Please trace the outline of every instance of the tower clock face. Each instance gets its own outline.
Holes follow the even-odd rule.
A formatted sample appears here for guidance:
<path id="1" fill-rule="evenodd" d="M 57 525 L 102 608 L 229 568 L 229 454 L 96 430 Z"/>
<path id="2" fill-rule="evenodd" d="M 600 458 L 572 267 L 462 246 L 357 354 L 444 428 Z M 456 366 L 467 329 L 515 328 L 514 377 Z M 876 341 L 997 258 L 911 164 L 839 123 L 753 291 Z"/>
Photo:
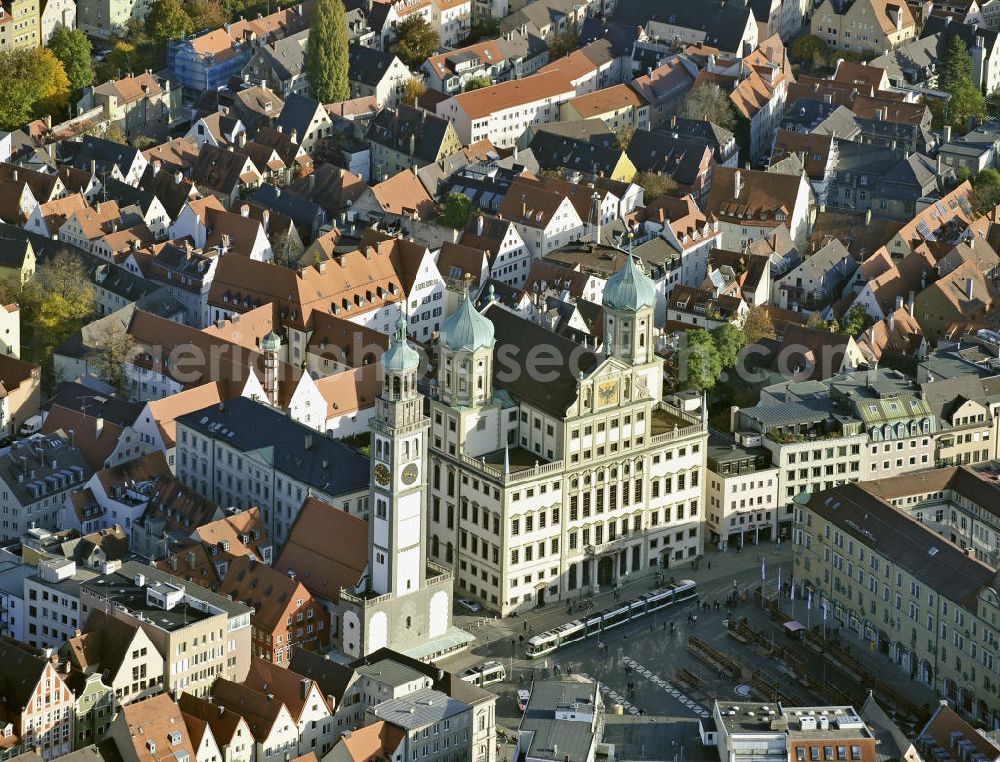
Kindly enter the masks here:
<path id="1" fill-rule="evenodd" d="M 411 485 L 417 480 L 418 474 L 418 469 L 416 465 L 411 463 L 404 468 L 401 475 L 402 482 L 406 485 Z"/>
<path id="2" fill-rule="evenodd" d="M 391 475 L 389 469 L 383 464 L 377 464 L 374 470 L 374 476 L 377 483 L 384 486 L 389 484 Z"/>

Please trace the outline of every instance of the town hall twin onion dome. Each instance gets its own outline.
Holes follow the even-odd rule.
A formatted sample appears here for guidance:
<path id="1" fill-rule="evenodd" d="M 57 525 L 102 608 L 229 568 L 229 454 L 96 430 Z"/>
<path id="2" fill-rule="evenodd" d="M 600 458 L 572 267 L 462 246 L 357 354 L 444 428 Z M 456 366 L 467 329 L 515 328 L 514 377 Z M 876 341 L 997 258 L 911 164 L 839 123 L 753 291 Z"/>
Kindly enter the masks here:
<path id="1" fill-rule="evenodd" d="M 603 306 L 616 311 L 636 312 L 645 308 L 655 308 L 657 297 L 655 284 L 649 277 L 645 275 L 635 259 L 630 255 L 626 264 L 609 278 L 604 289 L 603 300 Z"/>
<path id="2" fill-rule="evenodd" d="M 467 289 L 464 299 L 458 308 L 444 323 L 440 332 L 440 344 L 450 350 L 455 351 L 474 351 L 481 349 L 493 348 L 495 331 L 492 322 L 481 314 L 473 305 L 470 294 Z"/>
<path id="3" fill-rule="evenodd" d="M 407 321 L 401 314 L 396 323 L 394 340 L 382 356 L 382 367 L 385 372 L 403 372 L 417 369 L 419 365 L 419 354 L 411 347 L 406 339 Z"/>
<path id="4" fill-rule="evenodd" d="M 495 340 L 493 323 L 476 309 L 468 290 L 459 307 L 444 323 L 440 332 L 440 344 L 451 351 L 471 351 L 492 348 Z M 655 308 L 657 297 L 655 284 L 642 270 L 634 257 L 629 256 L 625 265 L 608 279 L 604 292 L 603 305 L 612 310 L 637 313 L 640 309 Z M 396 341 L 383 358 L 383 363 L 387 368 L 395 359 L 397 353 L 408 352 L 417 355 L 404 342 Z"/>

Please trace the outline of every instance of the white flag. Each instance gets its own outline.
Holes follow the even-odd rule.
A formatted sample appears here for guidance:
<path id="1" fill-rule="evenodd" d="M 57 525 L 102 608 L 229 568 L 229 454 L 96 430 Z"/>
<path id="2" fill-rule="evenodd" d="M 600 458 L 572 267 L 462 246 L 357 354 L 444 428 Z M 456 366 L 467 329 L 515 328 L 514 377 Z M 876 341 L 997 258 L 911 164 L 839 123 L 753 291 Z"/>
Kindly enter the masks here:
<path id="1" fill-rule="evenodd" d="M 807 605 L 807 609 L 811 610 L 812 596 L 812 591 L 811 588 L 808 592 Z"/>
<path id="2" fill-rule="evenodd" d="M 761 579 L 762 581 L 766 580 L 765 561 L 762 557 L 761 559 Z"/>
<path id="3" fill-rule="evenodd" d="M 827 618 L 828 605 L 826 600 L 824 600 L 823 603 L 823 620 L 825 621 Z"/>
<path id="4" fill-rule="evenodd" d="M 790 597 L 793 602 L 796 596 L 796 586 L 793 577 L 790 586 Z"/>

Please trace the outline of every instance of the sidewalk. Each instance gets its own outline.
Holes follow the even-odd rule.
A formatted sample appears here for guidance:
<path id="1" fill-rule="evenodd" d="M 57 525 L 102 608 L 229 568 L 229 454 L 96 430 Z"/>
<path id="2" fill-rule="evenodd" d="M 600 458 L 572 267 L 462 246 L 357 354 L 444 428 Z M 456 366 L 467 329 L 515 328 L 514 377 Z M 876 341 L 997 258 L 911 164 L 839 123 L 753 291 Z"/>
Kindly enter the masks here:
<path id="1" fill-rule="evenodd" d="M 749 545 L 738 553 L 733 550 L 721 552 L 712 547 L 697 563 L 698 569 L 693 568 L 693 560 L 668 570 L 665 578 L 692 579 L 698 583 L 700 600 L 711 602 L 715 600 L 722 601 L 733 591 L 734 580 L 741 591 L 754 589 L 760 585 L 761 554 L 765 560 L 766 584 L 770 590 L 776 585 L 779 563 L 782 568 L 782 581 L 787 580 L 791 573 L 791 542 L 782 542 L 780 548 L 772 541 L 756 546 Z M 566 601 L 558 601 L 520 615 L 503 619 L 468 616 L 456 617 L 455 624 L 476 637 L 466 652 L 441 660 L 441 666 L 455 673 L 488 658 L 502 658 L 505 662 L 513 658 L 514 666 L 526 667 L 533 663 L 524 660 L 524 644 L 531 636 L 580 617 L 580 612 L 568 613 Z M 628 600 L 649 591 L 655 580 L 655 568 L 619 587 L 619 600 Z M 610 587 L 594 596 L 594 610 L 606 609 L 614 602 L 613 591 Z M 513 638 L 516 642 L 512 657 L 510 642 Z"/>

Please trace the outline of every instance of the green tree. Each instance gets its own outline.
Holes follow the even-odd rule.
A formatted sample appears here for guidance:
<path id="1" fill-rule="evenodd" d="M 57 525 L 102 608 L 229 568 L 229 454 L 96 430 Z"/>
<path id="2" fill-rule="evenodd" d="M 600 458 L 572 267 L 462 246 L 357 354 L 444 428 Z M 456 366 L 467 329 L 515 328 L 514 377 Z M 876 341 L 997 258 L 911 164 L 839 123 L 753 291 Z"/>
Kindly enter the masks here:
<path id="1" fill-rule="evenodd" d="M 95 79 L 99 82 L 103 82 L 121 77 L 128 73 L 141 70 L 141 56 L 135 45 L 128 42 L 118 41 L 113 46 L 105 61 L 97 65 Z"/>
<path id="2" fill-rule="evenodd" d="M 873 321 L 869 314 L 865 311 L 863 307 L 857 306 L 852 309 L 844 318 L 842 328 L 843 332 L 855 338 L 866 329 Z"/>
<path id="3" fill-rule="evenodd" d="M 69 95 L 69 82 L 62 64 L 48 48 L 36 48 L 0 53 L 0 70 L 3 74 L 0 78 L 0 129 L 13 130 L 38 116 L 48 114 L 65 116 Z"/>
<path id="4" fill-rule="evenodd" d="M 972 60 L 964 41 L 959 35 L 954 35 L 949 42 L 941 61 L 941 71 L 938 82 L 939 89 L 948 93 L 950 97 L 947 104 L 944 116 L 944 123 L 961 132 L 967 131 L 970 117 L 984 118 L 985 112 L 985 99 L 979 87 L 973 80 L 973 69 Z"/>
<path id="5" fill-rule="evenodd" d="M 128 144 L 128 138 L 122 127 L 115 124 L 111 124 L 106 128 L 104 132 L 100 137 L 111 142 L 123 145 Z"/>
<path id="6" fill-rule="evenodd" d="M 679 371 L 680 375 L 678 380 L 684 389 L 700 391 L 712 388 L 715 384 L 722 371 L 722 363 L 710 332 L 703 330 L 696 330 L 686 333 L 686 344 L 681 347 L 682 356 Z"/>
<path id="7" fill-rule="evenodd" d="M 41 84 L 34 75 L 31 52 L 24 49 L 0 54 L 0 71 L 5 72 L 0 78 L 0 129 L 13 130 L 31 120 L 34 103 L 41 97 Z"/>
<path id="8" fill-rule="evenodd" d="M 473 207 L 471 199 L 466 195 L 459 193 L 450 193 L 445 200 L 442 213 L 439 220 L 442 225 L 457 229 L 464 229 L 469 216 L 473 211 Z"/>
<path id="9" fill-rule="evenodd" d="M 743 349 L 745 341 L 745 335 L 739 328 L 732 324 L 726 323 L 713 329 L 711 333 L 722 368 L 734 368 L 738 359 L 739 352 Z"/>
<path id="10" fill-rule="evenodd" d="M 323 104 L 340 102 L 350 99 L 350 88 L 348 78 L 348 45 L 345 8 L 341 0 L 317 0 L 307 44 L 305 65 L 309 80 L 311 96 Z"/>
<path id="11" fill-rule="evenodd" d="M 274 264 L 294 270 L 300 266 L 300 262 L 305 250 L 300 241 L 286 230 L 278 233 L 271 237 L 271 246 L 274 257 Z"/>
<path id="12" fill-rule="evenodd" d="M 947 97 L 931 97 L 923 96 L 920 101 L 930 110 L 931 116 L 931 123 L 932 129 L 941 130 L 945 123 L 947 104 Z"/>
<path id="13" fill-rule="evenodd" d="M 941 60 L 941 68 L 938 80 L 939 89 L 951 92 L 955 87 L 972 80 L 973 72 L 972 60 L 965 43 L 961 36 L 956 34 L 951 37 Z"/>
<path id="14" fill-rule="evenodd" d="M 464 91 L 467 92 L 489 87 L 494 83 L 486 76 L 478 76 L 469 79 L 465 84 Z"/>
<path id="15" fill-rule="evenodd" d="M 663 196 L 677 196 L 679 187 L 676 181 L 668 175 L 660 174 L 653 172 L 640 172 L 632 181 L 644 189 L 643 200 L 647 204 Z"/>
<path id="16" fill-rule="evenodd" d="M 632 123 L 625 124 L 615 132 L 615 137 L 616 143 L 621 150 L 626 151 L 632 140 L 636 131 L 636 125 Z"/>
<path id="17" fill-rule="evenodd" d="M 222 27 L 229 18 L 229 14 L 219 0 L 185 0 L 184 4 L 185 10 L 190 19 L 190 27 L 192 31 L 216 29 Z"/>
<path id="18" fill-rule="evenodd" d="M 578 32 L 574 26 L 562 32 L 554 35 L 549 45 L 549 59 L 553 61 L 561 58 L 579 48 L 578 39 L 579 39 Z"/>
<path id="19" fill-rule="evenodd" d="M 61 251 L 36 269 L 35 281 L 41 293 L 37 314 L 33 316 L 33 322 L 47 338 L 50 346 L 54 346 L 83 325 L 94 313 L 96 306 L 96 294 L 84 262 L 80 257 L 65 251 Z"/>
<path id="20" fill-rule="evenodd" d="M 984 214 L 993 210 L 1000 202 L 1000 173 L 996 169 L 988 168 L 980 172 L 973 180 L 973 195 L 974 203 L 977 213 Z"/>
<path id="21" fill-rule="evenodd" d="M 763 339 L 773 339 L 776 335 L 775 327 L 769 313 L 763 305 L 755 305 L 749 309 L 743 325 L 744 340 L 746 345 L 754 344 Z"/>
<path id="22" fill-rule="evenodd" d="M 806 34 L 795 40 L 791 47 L 790 55 L 792 61 L 808 69 L 815 69 L 828 65 L 830 49 L 827 43 L 817 36 Z"/>
<path id="23" fill-rule="evenodd" d="M 146 17 L 145 26 L 147 33 L 152 40 L 162 44 L 174 39 L 181 39 L 191 32 L 192 28 L 191 20 L 184 8 L 180 0 L 153 0 Z"/>
<path id="24" fill-rule="evenodd" d="M 116 321 L 104 328 L 96 338 L 87 359 L 97 376 L 116 388 L 120 392 L 125 390 L 128 380 L 125 368 L 132 359 L 135 346 L 134 340 L 121 322 Z"/>
<path id="25" fill-rule="evenodd" d="M 706 120 L 726 129 L 730 129 L 735 125 L 736 115 L 728 94 L 723 92 L 719 86 L 710 83 L 702 82 L 691 89 L 684 98 L 680 110 L 680 115 L 685 118 Z"/>
<path id="26" fill-rule="evenodd" d="M 413 14 L 397 25 L 396 38 L 391 50 L 411 69 L 417 70 L 440 44 L 439 35 L 423 17 L 418 14 Z"/>
<path id="27" fill-rule="evenodd" d="M 65 27 L 59 27 L 51 36 L 48 47 L 62 63 L 72 89 L 79 90 L 93 83 L 94 75 L 94 69 L 92 63 L 92 50 L 90 41 L 84 33 L 77 29 L 69 29 Z"/>
<path id="28" fill-rule="evenodd" d="M 459 47 L 465 47 L 482 40 L 492 40 L 497 38 L 500 34 L 500 20 L 491 16 L 486 16 L 473 19 L 468 37 L 461 41 Z"/>

